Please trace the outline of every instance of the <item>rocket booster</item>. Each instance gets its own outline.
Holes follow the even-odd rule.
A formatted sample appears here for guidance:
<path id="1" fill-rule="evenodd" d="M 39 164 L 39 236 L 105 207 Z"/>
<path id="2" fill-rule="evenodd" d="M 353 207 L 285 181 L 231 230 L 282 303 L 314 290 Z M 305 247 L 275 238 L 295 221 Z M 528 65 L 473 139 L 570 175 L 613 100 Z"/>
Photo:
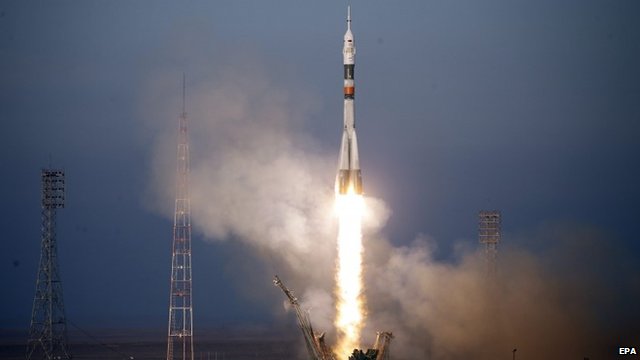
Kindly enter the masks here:
<path id="1" fill-rule="evenodd" d="M 346 194 L 350 192 L 357 194 L 362 194 L 362 182 L 355 128 L 354 103 L 355 88 L 354 84 L 355 48 L 354 38 L 351 29 L 351 14 L 350 7 L 348 7 L 347 20 L 347 29 L 344 36 L 343 45 L 344 87 L 344 124 L 340 151 L 338 171 L 336 179 L 335 189 L 337 194 Z"/>

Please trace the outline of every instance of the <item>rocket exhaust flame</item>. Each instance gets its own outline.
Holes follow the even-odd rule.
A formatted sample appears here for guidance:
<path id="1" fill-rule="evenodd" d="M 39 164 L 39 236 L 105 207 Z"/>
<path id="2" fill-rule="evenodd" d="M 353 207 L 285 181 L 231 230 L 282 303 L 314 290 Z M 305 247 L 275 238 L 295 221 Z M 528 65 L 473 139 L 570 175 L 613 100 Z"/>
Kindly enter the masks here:
<path id="1" fill-rule="evenodd" d="M 362 277 L 362 257 L 363 251 L 361 225 L 364 203 L 362 195 L 357 194 L 350 187 L 347 194 L 336 194 L 336 210 L 339 221 L 338 248 L 338 258 L 336 280 L 337 314 L 335 322 L 338 332 L 338 342 L 335 348 L 336 358 L 346 358 L 355 348 L 359 348 L 361 330 L 363 326 L 364 314 L 363 284 Z"/>

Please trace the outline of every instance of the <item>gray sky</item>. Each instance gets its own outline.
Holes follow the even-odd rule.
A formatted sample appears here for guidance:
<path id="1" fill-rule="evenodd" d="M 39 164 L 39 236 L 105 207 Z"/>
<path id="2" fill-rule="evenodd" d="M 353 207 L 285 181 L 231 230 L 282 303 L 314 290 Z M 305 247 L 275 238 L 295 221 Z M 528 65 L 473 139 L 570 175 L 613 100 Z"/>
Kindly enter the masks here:
<path id="1" fill-rule="evenodd" d="M 0 8 L 0 166 L 2 170 L 0 264 L 4 288 L 0 323 L 7 328 L 28 328 L 40 245 L 39 170 L 50 162 L 67 170 L 67 206 L 59 215 L 59 250 L 68 317 L 88 327 L 166 326 L 173 203 L 169 189 L 174 175 L 175 133 L 180 106 L 181 74 L 187 75 L 187 109 L 192 126 L 193 165 L 205 180 L 225 170 L 214 154 L 226 154 L 225 141 L 243 133 L 221 127 L 232 105 L 246 106 L 247 132 L 259 125 L 293 145 L 274 144 L 274 151 L 296 151 L 294 163 L 313 161 L 312 170 L 300 168 L 321 191 L 331 190 L 342 122 L 342 81 L 341 46 L 346 9 L 345 2 L 253 1 L 203 2 L 138 1 L 134 2 L 65 1 L 56 3 L 1 1 Z M 637 220 L 640 199 L 638 157 L 640 153 L 640 5 L 633 1 L 528 2 L 493 1 L 353 1 L 353 26 L 356 42 L 356 116 L 365 193 L 386 203 L 390 219 L 375 231 L 397 247 L 411 245 L 417 237 L 434 239 L 434 262 L 456 264 L 460 249 L 476 247 L 476 212 L 482 208 L 502 210 L 505 247 L 525 250 L 540 260 L 555 246 L 554 237 L 544 236 L 551 229 L 580 229 L 577 233 L 599 233 L 606 242 L 596 245 L 611 252 L 603 260 L 638 261 Z M 196 324 L 201 327 L 293 321 L 281 313 L 282 294 L 270 287 L 270 277 L 281 259 L 241 238 L 251 232 L 240 224 L 201 216 L 194 214 L 194 273 Z M 606 275 L 630 289 L 640 284 L 638 277 L 617 268 Z M 248 148 L 257 147 L 254 138 L 238 138 Z M 218 215 L 212 202 L 201 206 Z M 268 138 L 258 144 L 270 153 Z"/>

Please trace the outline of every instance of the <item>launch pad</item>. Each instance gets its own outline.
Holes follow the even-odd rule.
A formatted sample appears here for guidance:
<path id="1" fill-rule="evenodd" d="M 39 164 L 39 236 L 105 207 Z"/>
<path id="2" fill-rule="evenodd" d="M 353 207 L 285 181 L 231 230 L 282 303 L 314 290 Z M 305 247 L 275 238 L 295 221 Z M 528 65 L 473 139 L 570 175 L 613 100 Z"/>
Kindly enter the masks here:
<path id="1" fill-rule="evenodd" d="M 341 360 L 336 358 L 331 348 L 325 343 L 325 332 L 316 333 L 313 329 L 308 312 L 301 309 L 297 299 L 291 290 L 286 287 L 276 274 L 273 281 L 274 285 L 280 288 L 287 297 L 295 312 L 297 317 L 299 327 L 302 332 L 309 357 L 310 360 Z M 389 352 L 390 344 L 393 335 L 391 332 L 381 331 L 376 332 L 376 339 L 373 346 L 365 351 L 358 349 L 354 349 L 352 354 L 348 358 L 348 360 L 390 360 Z"/>

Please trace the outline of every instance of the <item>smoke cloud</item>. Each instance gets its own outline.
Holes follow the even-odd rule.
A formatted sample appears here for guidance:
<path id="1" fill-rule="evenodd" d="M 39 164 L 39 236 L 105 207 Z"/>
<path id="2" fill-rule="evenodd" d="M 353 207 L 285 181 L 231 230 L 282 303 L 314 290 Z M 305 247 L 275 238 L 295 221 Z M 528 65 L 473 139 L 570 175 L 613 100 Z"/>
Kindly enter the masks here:
<path id="1" fill-rule="evenodd" d="M 397 247 L 380 235 L 391 211 L 380 199 L 368 198 L 364 229 L 366 292 L 368 313 L 362 348 L 369 346 L 374 342 L 376 330 L 392 331 L 395 335 L 391 349 L 394 359 L 482 359 L 509 358 L 513 349 L 524 358 L 554 358 L 611 357 L 617 346 L 639 344 L 637 314 L 631 306 L 625 308 L 635 321 L 609 317 L 608 313 L 621 314 L 616 309 L 626 306 L 625 297 L 638 296 L 639 276 L 629 263 L 613 260 L 627 257 L 605 250 L 609 236 L 586 227 L 545 228 L 517 242 L 542 243 L 545 250 L 534 253 L 508 246 L 500 251 L 498 272 L 494 277 L 487 276 L 481 254 L 471 250 L 460 254 L 453 263 L 434 260 L 433 252 L 436 242 L 425 235 L 418 236 L 411 245 Z M 199 83 L 189 86 L 188 104 L 191 140 L 191 186 L 193 226 L 212 241 L 243 241 L 255 250 L 255 254 L 280 272 L 283 278 L 300 296 L 304 307 L 312 309 L 311 317 L 315 327 L 328 333 L 333 340 L 335 246 L 337 230 L 333 209 L 333 183 L 337 158 L 335 151 L 324 150 L 304 130 L 304 121 L 317 104 L 309 94 L 293 90 L 270 77 L 260 64 L 231 64 L 221 72 L 202 77 Z M 155 142 L 151 172 L 152 184 L 148 203 L 170 217 L 174 188 L 169 180 L 174 178 L 176 121 L 167 123 L 149 122 Z M 162 88 L 175 89 L 175 77 L 154 79 L 145 102 L 165 104 L 164 114 L 181 107 L 173 94 L 158 92 Z M 264 296 L 282 296 L 276 292 Z"/>
<path id="2" fill-rule="evenodd" d="M 620 316 L 620 302 L 605 304 L 610 299 L 621 299 L 619 295 L 633 296 L 631 282 L 618 287 L 606 283 L 608 277 L 629 279 L 624 267 L 615 266 L 612 258 L 600 258 L 602 263 L 593 268 L 595 257 L 581 264 L 575 263 L 563 270 L 561 264 L 545 262 L 532 254 L 521 250 L 509 249 L 500 252 L 499 272 L 489 277 L 481 251 L 463 255 L 457 264 L 446 264 L 433 260 L 430 242 L 420 239 L 411 246 L 392 248 L 374 261 L 378 263 L 368 271 L 370 326 L 369 333 L 376 329 L 389 328 L 394 330 L 393 354 L 399 358 L 451 359 L 468 358 L 480 359 L 507 358 L 515 347 L 521 356 L 552 359 L 569 358 L 612 358 L 620 343 L 637 343 L 638 338 L 632 324 Z M 591 239 L 583 237 L 570 247 L 569 259 L 583 257 L 586 252 L 602 250 L 605 238 L 594 239 L 592 234 Z M 629 307 L 623 316 L 636 317 L 636 312 Z M 563 236 L 572 237 L 580 230 L 570 229 Z M 553 235 L 545 233 L 539 236 L 548 237 Z M 598 270 L 603 273 L 593 277 Z"/>
<path id="3" fill-rule="evenodd" d="M 333 189 L 336 155 L 323 152 L 319 145 L 302 130 L 309 111 L 316 105 L 308 94 L 289 91 L 285 85 L 269 78 L 261 64 L 249 60 L 242 64 L 236 63 L 217 73 L 205 73 L 198 83 L 188 85 L 188 111 L 191 153 L 191 174 L 190 183 L 193 227 L 212 241 L 241 241 L 249 245 L 258 259 L 281 275 L 286 284 L 292 287 L 306 308 L 312 308 L 315 327 L 331 330 L 334 312 L 332 303 L 333 279 L 337 226 L 333 212 Z M 151 209 L 171 218 L 173 209 L 166 205 L 173 204 L 175 168 L 177 123 L 170 118 L 155 135 L 150 192 L 145 199 Z M 150 83 L 144 102 L 166 104 L 165 114 L 182 107 L 175 95 L 158 89 L 175 88 L 175 77 L 158 76 Z M 158 128 L 158 120 L 167 115 L 150 115 L 149 129 Z M 265 274 L 265 283 L 269 283 L 273 274 Z M 274 289 L 273 296 L 283 296 Z"/>

